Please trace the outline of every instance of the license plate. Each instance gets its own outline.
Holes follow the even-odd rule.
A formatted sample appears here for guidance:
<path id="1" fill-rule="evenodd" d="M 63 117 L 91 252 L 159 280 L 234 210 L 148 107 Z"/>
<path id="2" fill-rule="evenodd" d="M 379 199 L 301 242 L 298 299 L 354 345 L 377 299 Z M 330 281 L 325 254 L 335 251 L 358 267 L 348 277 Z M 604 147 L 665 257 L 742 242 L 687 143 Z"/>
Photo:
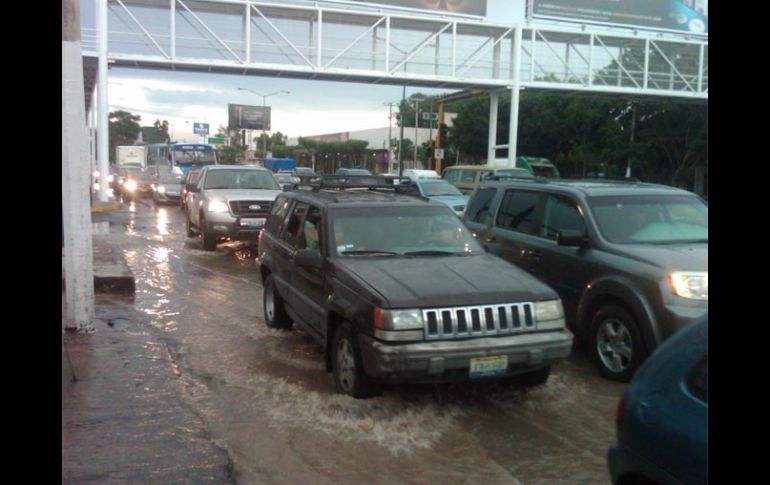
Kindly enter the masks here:
<path id="1" fill-rule="evenodd" d="M 472 358 L 470 362 L 470 370 L 469 374 L 471 378 L 491 376 L 502 374 L 507 370 L 508 361 L 506 355 L 501 356 L 492 356 L 476 358 Z"/>
<path id="2" fill-rule="evenodd" d="M 243 226 L 263 226 L 265 222 L 266 218 L 242 218 L 240 221 L 240 225 Z"/>

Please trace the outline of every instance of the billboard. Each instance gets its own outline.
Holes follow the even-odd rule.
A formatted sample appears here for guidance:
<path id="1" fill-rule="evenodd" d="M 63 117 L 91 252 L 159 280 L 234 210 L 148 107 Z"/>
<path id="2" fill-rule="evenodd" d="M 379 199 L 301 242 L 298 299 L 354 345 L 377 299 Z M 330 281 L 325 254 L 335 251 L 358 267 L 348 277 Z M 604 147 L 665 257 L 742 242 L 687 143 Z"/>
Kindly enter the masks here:
<path id="1" fill-rule="evenodd" d="M 349 0 L 350 2 L 371 4 L 377 6 L 392 6 L 406 8 L 426 10 L 442 13 L 481 16 L 486 16 L 487 0 Z"/>
<path id="2" fill-rule="evenodd" d="M 270 131 L 271 115 L 270 107 L 264 106 L 252 106 L 228 104 L 228 123 L 231 128 L 239 129 L 262 130 Z"/>
<path id="3" fill-rule="evenodd" d="M 197 123 L 193 123 L 194 127 L 193 132 L 200 135 L 205 135 L 209 134 L 209 124 L 207 123 L 199 123 L 195 122 Z"/>
<path id="4" fill-rule="evenodd" d="M 599 23 L 659 30 L 665 30 L 707 35 L 708 31 L 708 0 L 530 0 L 532 4 L 532 17 L 537 18 L 544 18 L 586 23 Z"/>

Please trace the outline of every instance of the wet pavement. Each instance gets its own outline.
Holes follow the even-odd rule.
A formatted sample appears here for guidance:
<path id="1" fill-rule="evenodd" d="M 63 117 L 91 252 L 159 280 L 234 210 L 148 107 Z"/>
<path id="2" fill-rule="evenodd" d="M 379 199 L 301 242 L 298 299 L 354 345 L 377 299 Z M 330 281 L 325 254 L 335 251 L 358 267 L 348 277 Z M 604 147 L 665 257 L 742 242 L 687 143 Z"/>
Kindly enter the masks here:
<path id="1" fill-rule="evenodd" d="M 135 298 L 98 296 L 96 333 L 65 337 L 79 381 L 71 384 L 63 356 L 63 482 L 68 483 L 262 483 L 470 483 L 581 484 L 609 483 L 605 452 L 614 439 L 614 410 L 626 385 L 602 380 L 580 350 L 555 367 L 547 384 L 527 390 L 510 383 L 493 381 L 434 386 L 388 386 L 381 396 L 360 401 L 336 394 L 331 376 L 325 372 L 321 348 L 303 332 L 270 330 L 263 322 L 262 293 L 253 252 L 239 244 L 222 244 L 215 253 L 203 251 L 199 239 L 185 237 L 183 213 L 175 206 L 156 208 L 146 198 L 114 212 L 94 214 L 112 244 L 121 249 L 136 279 Z M 86 461 L 74 458 L 81 447 L 99 459 Z M 65 415 L 75 420 L 65 427 Z"/>

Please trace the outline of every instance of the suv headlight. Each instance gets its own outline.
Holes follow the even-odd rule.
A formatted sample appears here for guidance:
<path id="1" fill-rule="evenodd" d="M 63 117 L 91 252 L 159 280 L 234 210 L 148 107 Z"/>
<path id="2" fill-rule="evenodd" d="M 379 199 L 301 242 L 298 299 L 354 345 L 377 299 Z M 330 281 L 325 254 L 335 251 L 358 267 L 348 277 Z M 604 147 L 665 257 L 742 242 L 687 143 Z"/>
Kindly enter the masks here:
<path id="1" fill-rule="evenodd" d="M 375 307 L 374 312 L 374 327 L 385 330 L 423 330 L 423 323 L 422 312 L 418 309 L 410 309 L 388 310 Z"/>
<path id="2" fill-rule="evenodd" d="M 228 212 L 229 208 L 225 202 L 221 200 L 211 200 L 208 205 L 208 211 L 213 212 Z"/>
<path id="3" fill-rule="evenodd" d="M 708 272 L 696 271 L 682 271 L 669 274 L 669 284 L 673 293 L 684 298 L 708 301 Z"/>
<path id="4" fill-rule="evenodd" d="M 558 329 L 564 328 L 565 325 L 563 307 L 560 299 L 546 301 L 534 302 L 534 313 L 535 321 L 539 330 Z"/>

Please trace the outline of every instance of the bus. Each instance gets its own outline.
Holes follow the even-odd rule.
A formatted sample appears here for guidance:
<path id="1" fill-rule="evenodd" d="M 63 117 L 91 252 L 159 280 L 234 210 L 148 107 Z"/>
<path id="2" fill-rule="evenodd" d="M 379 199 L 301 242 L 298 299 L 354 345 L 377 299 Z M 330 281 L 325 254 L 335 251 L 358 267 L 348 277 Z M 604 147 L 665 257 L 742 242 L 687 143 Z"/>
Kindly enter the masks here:
<path id="1" fill-rule="evenodd" d="M 147 168 L 155 174 L 159 175 L 163 172 L 173 172 L 179 174 L 186 174 L 191 167 L 195 166 L 199 167 L 207 165 L 213 165 L 218 164 L 218 159 L 216 151 L 212 145 L 204 144 L 172 143 L 174 144 L 152 144 L 147 146 Z"/>

